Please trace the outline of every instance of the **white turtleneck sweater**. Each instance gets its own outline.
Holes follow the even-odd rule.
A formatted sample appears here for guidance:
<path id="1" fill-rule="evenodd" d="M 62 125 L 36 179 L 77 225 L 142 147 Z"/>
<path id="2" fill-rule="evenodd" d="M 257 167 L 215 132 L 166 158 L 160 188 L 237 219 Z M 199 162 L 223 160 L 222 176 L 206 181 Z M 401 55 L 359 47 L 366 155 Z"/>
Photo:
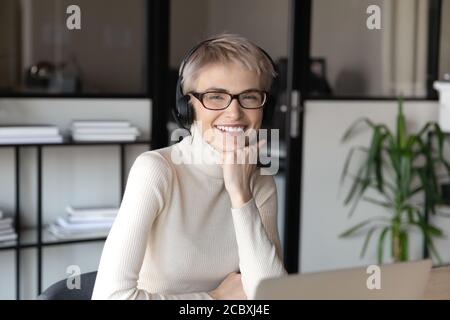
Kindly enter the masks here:
<path id="1" fill-rule="evenodd" d="M 222 167 L 205 159 L 217 159 L 218 153 L 204 141 L 198 129 L 192 126 L 192 136 L 185 137 L 181 142 L 166 148 L 145 152 L 137 157 L 130 171 L 123 199 L 116 219 L 104 245 L 92 299 L 212 299 L 207 292 L 216 288 L 230 272 L 240 272 L 244 290 L 248 299 L 252 299 L 257 285 L 261 279 L 285 275 L 277 227 L 277 200 L 276 187 L 272 176 L 261 175 L 257 169 L 251 179 L 252 199 L 239 208 L 232 208 L 229 196 L 224 186 Z M 197 157 L 203 152 L 205 158 Z"/>

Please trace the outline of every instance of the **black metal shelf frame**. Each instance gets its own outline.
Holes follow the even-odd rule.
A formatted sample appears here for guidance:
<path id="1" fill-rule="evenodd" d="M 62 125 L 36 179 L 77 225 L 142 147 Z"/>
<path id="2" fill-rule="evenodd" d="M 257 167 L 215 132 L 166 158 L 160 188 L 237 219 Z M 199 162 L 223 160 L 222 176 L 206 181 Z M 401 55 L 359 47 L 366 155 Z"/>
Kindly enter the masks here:
<path id="1" fill-rule="evenodd" d="M 46 143 L 19 144 L 0 145 L 0 148 L 14 148 L 15 192 L 15 222 L 14 226 L 17 234 L 17 238 L 14 244 L 4 246 L 0 247 L 0 251 L 11 250 L 15 250 L 15 267 L 16 273 L 15 277 L 16 285 L 16 299 L 20 301 L 20 286 L 21 282 L 20 271 L 21 263 L 20 254 L 22 249 L 37 248 L 37 294 L 39 295 L 42 291 L 42 280 L 43 276 L 42 259 L 42 252 L 44 247 L 60 245 L 67 245 L 100 241 L 104 241 L 106 238 L 83 238 L 48 241 L 44 242 L 42 237 L 43 229 L 42 217 L 43 211 L 42 193 L 43 179 L 42 170 L 43 166 L 42 157 L 43 149 L 50 147 L 99 146 L 106 146 L 119 145 L 119 155 L 120 177 L 119 181 L 121 190 L 120 197 L 122 197 L 125 189 L 125 146 L 132 145 L 144 144 L 149 146 L 149 151 L 151 148 L 151 140 L 138 140 L 129 142 L 116 141 L 100 142 L 80 142 L 66 141 L 63 143 L 50 144 Z M 20 201 L 20 148 L 34 147 L 37 151 L 37 220 L 37 241 L 30 243 L 21 243 L 21 237 L 20 218 L 21 214 Z"/>

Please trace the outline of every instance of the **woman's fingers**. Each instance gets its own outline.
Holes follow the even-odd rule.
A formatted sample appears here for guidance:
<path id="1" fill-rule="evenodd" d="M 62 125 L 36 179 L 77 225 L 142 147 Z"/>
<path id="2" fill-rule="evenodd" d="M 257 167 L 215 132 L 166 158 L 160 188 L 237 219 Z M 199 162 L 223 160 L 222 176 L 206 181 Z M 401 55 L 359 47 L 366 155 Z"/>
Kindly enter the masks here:
<path id="1" fill-rule="evenodd" d="M 259 141 L 258 144 L 258 149 L 264 146 L 267 142 L 267 140 L 265 139 L 263 139 Z"/>
<path id="2" fill-rule="evenodd" d="M 245 158 L 247 162 L 245 163 L 256 164 L 257 164 L 258 156 L 261 147 L 262 148 L 267 142 L 265 139 L 261 140 L 256 143 L 245 148 Z"/>
<path id="3" fill-rule="evenodd" d="M 267 140 L 263 139 L 254 144 L 249 145 L 241 149 L 237 149 L 228 151 L 221 152 L 220 157 L 220 164 L 257 164 L 258 155 L 259 149 L 266 145 Z"/>

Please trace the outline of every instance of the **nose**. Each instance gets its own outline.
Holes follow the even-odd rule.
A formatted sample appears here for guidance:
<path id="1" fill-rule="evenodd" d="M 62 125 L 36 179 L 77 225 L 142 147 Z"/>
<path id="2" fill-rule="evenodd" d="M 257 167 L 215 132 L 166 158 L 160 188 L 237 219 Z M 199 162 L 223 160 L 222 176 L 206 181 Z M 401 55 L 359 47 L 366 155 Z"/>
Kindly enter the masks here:
<path id="1" fill-rule="evenodd" d="M 242 107 L 241 107 L 237 98 L 234 98 L 231 102 L 229 106 L 225 109 L 225 113 L 231 118 L 238 118 L 242 115 L 243 111 Z"/>

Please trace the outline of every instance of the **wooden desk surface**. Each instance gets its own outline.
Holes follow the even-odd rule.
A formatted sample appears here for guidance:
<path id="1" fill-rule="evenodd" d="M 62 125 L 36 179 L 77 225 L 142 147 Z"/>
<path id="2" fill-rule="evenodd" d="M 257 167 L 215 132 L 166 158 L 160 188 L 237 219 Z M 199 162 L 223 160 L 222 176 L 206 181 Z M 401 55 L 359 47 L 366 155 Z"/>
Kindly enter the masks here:
<path id="1" fill-rule="evenodd" d="M 428 284 L 426 289 L 424 298 L 428 300 L 450 300 L 450 265 L 445 267 L 435 268 L 432 269 L 429 277 Z"/>

